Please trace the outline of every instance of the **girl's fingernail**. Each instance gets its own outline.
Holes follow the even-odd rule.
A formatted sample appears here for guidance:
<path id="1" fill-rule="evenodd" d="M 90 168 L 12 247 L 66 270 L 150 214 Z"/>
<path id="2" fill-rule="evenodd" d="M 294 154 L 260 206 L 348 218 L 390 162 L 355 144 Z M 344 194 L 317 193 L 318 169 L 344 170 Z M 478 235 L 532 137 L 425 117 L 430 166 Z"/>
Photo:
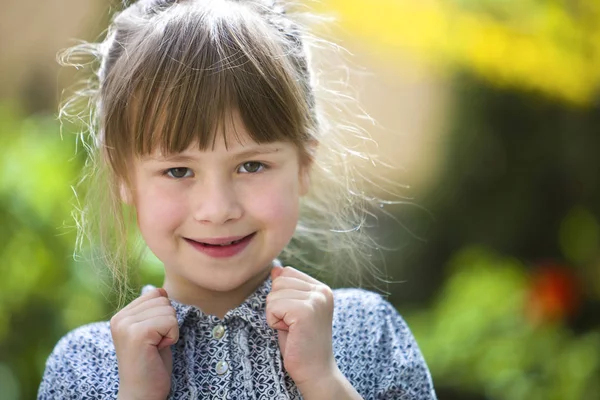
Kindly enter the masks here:
<path id="1" fill-rule="evenodd" d="M 280 275 L 283 270 L 283 267 L 278 265 L 277 265 L 273 267 L 271 271 L 271 275 L 272 279 L 274 279 Z"/>
<path id="2" fill-rule="evenodd" d="M 162 297 L 168 297 L 168 294 L 164 288 L 157 288 L 159 292 Z"/>

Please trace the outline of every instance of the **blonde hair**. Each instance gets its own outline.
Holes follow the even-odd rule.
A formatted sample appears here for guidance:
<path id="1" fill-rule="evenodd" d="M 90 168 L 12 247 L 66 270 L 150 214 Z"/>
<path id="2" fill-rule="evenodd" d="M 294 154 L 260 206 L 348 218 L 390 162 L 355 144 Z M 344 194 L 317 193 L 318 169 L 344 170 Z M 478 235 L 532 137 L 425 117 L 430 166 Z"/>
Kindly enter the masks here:
<path id="1" fill-rule="evenodd" d="M 204 150 L 213 145 L 216 136 L 236 109 L 252 139 L 259 143 L 287 141 L 296 145 L 302 157 L 312 160 L 310 193 L 301 200 L 301 216 L 294 236 L 281 255 L 282 260 L 302 268 L 323 270 L 333 279 L 338 272 L 359 285 L 364 271 L 372 272 L 375 266 L 370 257 L 375 244 L 363 229 L 370 205 L 379 201 L 364 194 L 352 158 L 366 159 L 354 146 L 370 139 L 359 127 L 343 116 L 352 99 L 337 87 L 328 86 L 310 56 L 313 50 L 329 49 L 339 55 L 340 49 L 309 34 L 297 21 L 311 14 L 298 12 L 296 20 L 277 2 L 265 0 L 140 0 L 115 15 L 104 41 L 92 44 L 84 43 L 63 52 L 62 65 L 83 66 L 81 57 L 91 55 L 94 75 L 61 109 L 61 117 L 85 121 L 85 128 L 80 137 L 88 153 L 84 179 L 85 195 L 78 213 L 79 250 L 87 238 L 95 250 L 93 259 L 109 267 L 119 287 L 120 303 L 129 290 L 128 271 L 139 255 L 131 241 L 134 214 L 121 201 L 121 185 L 129 183 L 127 164 L 131 157 L 159 150 L 166 153 L 181 152 L 194 143 Z M 316 155 L 309 151 L 314 142 L 319 143 Z"/>

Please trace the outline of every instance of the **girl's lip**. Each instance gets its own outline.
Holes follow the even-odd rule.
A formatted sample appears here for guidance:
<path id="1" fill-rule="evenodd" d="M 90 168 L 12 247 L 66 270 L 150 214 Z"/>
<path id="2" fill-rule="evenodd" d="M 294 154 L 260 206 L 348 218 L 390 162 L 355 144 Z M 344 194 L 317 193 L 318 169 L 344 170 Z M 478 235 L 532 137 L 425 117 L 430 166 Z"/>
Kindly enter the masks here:
<path id="1" fill-rule="evenodd" d="M 246 235 L 244 236 L 234 236 L 228 237 L 214 238 L 192 239 L 188 239 L 203 244 L 216 245 L 220 245 L 231 242 L 240 240 L 250 235 Z"/>
<path id="2" fill-rule="evenodd" d="M 213 239 L 212 240 L 216 244 L 207 243 L 206 241 L 202 242 L 185 238 L 186 241 L 195 249 L 206 255 L 215 258 L 222 258 L 231 257 L 243 251 L 250 243 L 256 232 L 246 236 L 243 236 Z M 227 245 L 222 245 L 220 244 L 232 242 L 230 241 L 235 241 L 237 242 Z M 221 243 L 216 243 L 217 239 Z"/>

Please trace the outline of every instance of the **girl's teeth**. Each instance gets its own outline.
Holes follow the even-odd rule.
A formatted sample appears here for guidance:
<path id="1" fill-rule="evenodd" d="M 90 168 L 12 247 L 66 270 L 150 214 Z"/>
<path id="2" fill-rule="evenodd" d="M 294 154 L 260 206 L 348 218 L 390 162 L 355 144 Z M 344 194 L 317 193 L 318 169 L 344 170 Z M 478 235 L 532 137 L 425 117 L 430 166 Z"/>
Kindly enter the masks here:
<path id="1" fill-rule="evenodd" d="M 209 246 L 220 246 L 222 247 L 227 246 L 241 242 L 244 238 L 237 240 L 226 243 L 219 244 L 215 244 L 203 243 L 202 244 Z"/>
<path id="2" fill-rule="evenodd" d="M 218 246 L 226 246 L 238 243 L 242 240 L 244 239 L 239 239 L 241 240 L 232 241 L 228 243 L 219 244 Z"/>

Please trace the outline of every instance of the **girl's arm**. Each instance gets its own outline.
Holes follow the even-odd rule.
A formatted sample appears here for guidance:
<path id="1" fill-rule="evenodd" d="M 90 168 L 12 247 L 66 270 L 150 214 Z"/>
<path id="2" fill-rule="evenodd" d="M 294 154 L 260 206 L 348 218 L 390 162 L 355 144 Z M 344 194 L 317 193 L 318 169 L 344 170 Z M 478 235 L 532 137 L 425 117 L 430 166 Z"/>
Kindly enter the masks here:
<path id="1" fill-rule="evenodd" d="M 334 357 L 332 347 L 332 321 L 334 306 L 333 292 L 329 287 L 315 279 L 291 267 L 284 268 L 276 267 L 272 271 L 272 290 L 267 299 L 267 321 L 272 328 L 278 330 L 278 340 L 286 371 L 289 373 L 305 400 L 328 400 L 332 399 L 347 400 L 361 400 L 362 398 L 340 371 Z"/>
<path id="2" fill-rule="evenodd" d="M 364 400 L 342 373 L 337 369 L 334 376 L 324 378 L 321 382 L 316 384 L 311 387 L 304 387 L 302 394 L 304 400 L 328 400 L 332 399 L 341 400 Z"/>
<path id="3" fill-rule="evenodd" d="M 338 326 L 337 339 L 339 366 L 332 349 L 332 320 L 334 312 L 334 294 L 326 285 L 293 268 L 274 267 L 272 271 L 272 290 L 267 299 L 267 321 L 272 328 L 278 330 L 278 338 L 285 368 L 306 400 L 334 399 L 353 400 L 362 399 L 361 394 L 368 400 L 435 400 L 436 398 L 428 368 L 410 330 L 393 306 L 376 294 L 362 290 L 352 290 L 342 291 L 335 300 Z"/>
<path id="4" fill-rule="evenodd" d="M 57 344 L 47 360 L 43 378 L 38 390 L 37 400 L 65 399 L 70 400 L 98 399 L 109 400 L 116 400 L 119 383 L 114 351 L 108 322 L 101 322 L 83 326 L 72 331 L 63 337 Z"/>
<path id="5" fill-rule="evenodd" d="M 120 384 L 118 398 L 124 400 L 163 400 L 167 398 L 171 387 L 171 377 L 173 362 L 170 346 L 176 343 L 179 337 L 179 329 L 174 308 L 172 307 L 164 289 L 155 289 L 134 300 L 111 319 L 111 331 L 117 358 Z"/>
<path id="6" fill-rule="evenodd" d="M 373 369 L 378 372 L 378 383 L 375 398 L 379 400 L 393 400 L 397 399 L 418 400 L 437 400 L 429 370 L 417 343 L 407 324 L 391 304 L 378 296 L 379 302 L 374 313 L 379 321 L 376 332 L 377 336 L 375 358 L 373 362 Z"/>
<path id="7" fill-rule="evenodd" d="M 50 400 L 58 398 L 68 400 L 73 400 L 77 399 L 78 387 L 78 379 L 76 375 L 76 370 L 73 366 L 70 360 L 61 355 L 67 345 L 65 337 L 57 345 L 47 361 L 42 381 L 38 390 L 37 400 Z"/>
<path id="8" fill-rule="evenodd" d="M 63 399 L 69 400 L 118 399 L 136 400 L 166 399 L 170 389 L 172 360 L 169 346 L 177 341 L 179 333 L 175 312 L 163 289 L 155 289 L 139 297 L 114 316 L 110 324 L 106 322 L 90 324 L 72 331 L 59 341 L 46 363 L 46 369 L 38 391 L 38 400 Z"/>
<path id="9" fill-rule="evenodd" d="M 411 331 L 393 306 L 376 293 L 358 289 L 341 289 L 335 291 L 334 346 L 335 357 L 342 373 L 365 400 L 435 400 L 436 398 L 429 370 Z"/>

